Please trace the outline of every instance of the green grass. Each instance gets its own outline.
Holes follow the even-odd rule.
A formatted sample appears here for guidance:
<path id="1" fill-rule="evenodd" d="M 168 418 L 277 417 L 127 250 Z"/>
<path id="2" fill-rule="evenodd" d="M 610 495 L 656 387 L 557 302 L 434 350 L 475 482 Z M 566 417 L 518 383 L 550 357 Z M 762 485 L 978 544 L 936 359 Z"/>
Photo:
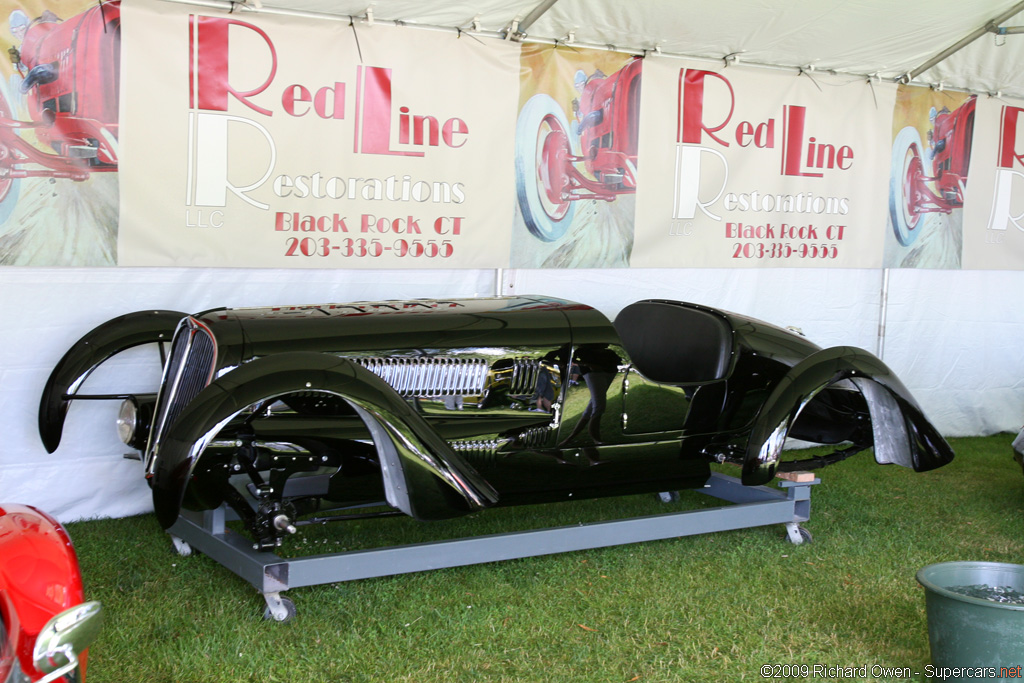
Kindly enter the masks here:
<path id="1" fill-rule="evenodd" d="M 915 581 L 915 571 L 930 563 L 953 560 L 982 560 L 1024 563 L 1024 476 L 1010 454 L 1010 434 L 951 441 L 958 459 L 941 470 L 919 474 L 897 467 L 879 467 L 867 453 L 821 471 L 822 483 L 812 489 L 811 544 L 794 546 L 782 541 L 783 528 L 774 526 L 528 559 L 289 590 L 299 610 L 295 619 L 285 625 L 262 620 L 263 599 L 251 586 L 203 555 L 179 558 L 152 516 L 68 524 L 80 559 L 88 598 L 103 602 L 107 621 L 90 653 L 89 682 L 388 681 L 584 681 L 588 682 L 761 680 L 762 664 L 818 664 L 834 667 L 889 666 L 924 672 L 929 656 L 923 589 Z M 386 518 L 301 531 L 292 551 L 341 549 L 499 531 L 667 510 L 646 496 L 563 505 L 488 511 L 465 519 L 436 523 Z M 683 508 L 707 504 L 692 492 L 683 496 Z"/>

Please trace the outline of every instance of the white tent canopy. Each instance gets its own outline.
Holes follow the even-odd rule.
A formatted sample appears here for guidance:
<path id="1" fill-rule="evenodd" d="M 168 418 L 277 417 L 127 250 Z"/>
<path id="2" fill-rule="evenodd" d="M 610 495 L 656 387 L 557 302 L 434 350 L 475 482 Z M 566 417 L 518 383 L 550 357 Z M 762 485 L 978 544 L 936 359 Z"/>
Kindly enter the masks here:
<path id="1" fill-rule="evenodd" d="M 727 4 L 678 0 L 635 0 L 626 3 L 609 0 L 485 0 L 433 2 L 425 0 L 250 0 L 239 4 L 218 0 L 181 0 L 211 7 L 235 7 L 237 11 L 300 13 L 361 23 L 372 21 L 496 34 L 518 39 L 595 46 L 636 53 L 655 52 L 688 57 L 813 71 L 832 71 L 859 77 L 908 82 L 996 95 L 1024 96 L 1024 36 L 1014 36 L 1014 29 L 1024 27 L 1024 2 L 1013 0 L 907 0 L 899 3 L 888 0 L 733 0 Z"/>

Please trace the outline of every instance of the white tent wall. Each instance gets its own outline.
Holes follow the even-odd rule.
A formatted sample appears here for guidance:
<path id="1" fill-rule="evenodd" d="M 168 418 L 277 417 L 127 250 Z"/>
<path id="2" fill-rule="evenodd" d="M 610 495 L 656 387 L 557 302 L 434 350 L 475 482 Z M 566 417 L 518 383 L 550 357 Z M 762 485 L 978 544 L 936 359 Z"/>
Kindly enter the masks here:
<path id="1" fill-rule="evenodd" d="M 152 509 L 139 462 L 122 458 L 126 450 L 113 433 L 117 402 L 78 402 L 70 409 L 61 446 L 53 455 L 45 452 L 36 433 L 38 399 L 49 372 L 71 344 L 92 327 L 125 312 L 160 308 L 192 312 L 219 306 L 244 306 L 431 297 L 451 298 L 521 293 L 549 294 L 588 303 L 611 317 L 632 300 L 658 297 L 694 301 L 757 317 L 781 326 L 796 326 L 822 347 L 847 343 L 879 353 L 908 386 L 942 433 L 948 436 L 982 435 L 1019 429 L 1024 414 L 1024 273 L 1012 271 L 844 270 L 808 269 L 523 270 L 407 270 L 399 271 L 212 269 L 74 269 L 0 268 L 0 336 L 0 427 L 6 438 L 0 457 L 0 488 L 5 498 L 43 507 L 64 521 L 92 517 L 118 517 Z M 91 393 L 152 390 L 158 380 L 158 361 L 154 349 L 123 353 L 92 376 L 85 387 Z"/>
<path id="2" fill-rule="evenodd" d="M 885 343 L 883 358 L 898 374 L 942 433 L 946 435 L 980 435 L 1019 430 L 1024 420 L 1024 290 L 1024 273 L 1015 271 L 955 271 L 893 270 L 890 274 Z"/>

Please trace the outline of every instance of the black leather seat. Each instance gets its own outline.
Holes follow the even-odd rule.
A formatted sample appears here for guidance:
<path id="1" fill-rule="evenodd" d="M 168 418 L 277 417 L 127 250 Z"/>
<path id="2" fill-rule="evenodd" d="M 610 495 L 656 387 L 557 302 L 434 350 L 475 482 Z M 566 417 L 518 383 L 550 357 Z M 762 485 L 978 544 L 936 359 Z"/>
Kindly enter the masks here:
<path id="1" fill-rule="evenodd" d="M 624 308 L 615 319 L 614 325 L 635 369 L 652 381 L 669 384 L 684 384 L 705 383 L 725 378 L 730 368 L 733 350 L 733 331 L 727 319 L 713 312 L 670 301 L 649 300 L 635 303 Z"/>

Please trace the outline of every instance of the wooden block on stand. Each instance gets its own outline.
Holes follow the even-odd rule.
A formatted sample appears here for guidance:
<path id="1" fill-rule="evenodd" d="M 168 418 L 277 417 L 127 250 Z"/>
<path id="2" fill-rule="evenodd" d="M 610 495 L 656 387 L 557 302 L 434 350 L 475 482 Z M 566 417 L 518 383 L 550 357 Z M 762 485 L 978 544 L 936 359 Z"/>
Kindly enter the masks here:
<path id="1" fill-rule="evenodd" d="M 792 472 L 777 472 L 776 475 L 777 478 L 799 483 L 813 482 L 815 478 L 814 473 L 809 471 L 794 471 Z"/>

